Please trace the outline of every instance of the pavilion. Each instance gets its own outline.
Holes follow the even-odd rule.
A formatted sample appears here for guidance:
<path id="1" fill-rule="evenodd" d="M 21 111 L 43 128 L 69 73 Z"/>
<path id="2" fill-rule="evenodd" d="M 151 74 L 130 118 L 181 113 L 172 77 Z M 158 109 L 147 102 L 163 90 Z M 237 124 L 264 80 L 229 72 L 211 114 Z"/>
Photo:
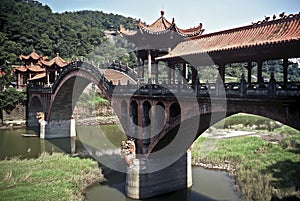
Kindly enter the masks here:
<path id="1" fill-rule="evenodd" d="M 148 73 L 147 77 L 151 79 L 152 77 L 152 71 L 151 67 L 153 62 L 155 65 L 155 78 L 156 84 L 158 81 L 158 64 L 154 58 L 165 55 L 171 51 L 177 44 L 187 39 L 188 38 L 200 36 L 204 31 L 201 22 L 197 27 L 186 29 L 182 29 L 177 26 L 173 17 L 172 22 L 168 21 L 165 17 L 165 12 L 161 10 L 161 16 L 154 22 L 150 25 L 145 24 L 139 20 L 137 24 L 137 30 L 129 30 L 125 29 L 121 24 L 119 33 L 124 37 L 131 43 L 135 44 L 137 50 L 136 53 L 138 60 L 137 67 L 141 66 L 140 61 L 141 59 L 143 64 L 147 59 L 148 63 Z M 138 68 L 138 77 L 144 78 L 144 68 L 141 69 L 142 72 L 140 72 L 140 68 Z"/>

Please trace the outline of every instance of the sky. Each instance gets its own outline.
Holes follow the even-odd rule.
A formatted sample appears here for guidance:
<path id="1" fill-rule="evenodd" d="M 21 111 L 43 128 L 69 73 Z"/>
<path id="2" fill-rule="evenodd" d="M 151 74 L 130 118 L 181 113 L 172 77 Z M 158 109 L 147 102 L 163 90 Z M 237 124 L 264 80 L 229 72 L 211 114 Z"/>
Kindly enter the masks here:
<path id="1" fill-rule="evenodd" d="M 37 0 L 40 2 L 49 6 L 53 12 L 58 12 L 86 10 L 97 10 L 109 13 L 120 14 L 129 17 L 140 19 L 148 24 L 152 23 L 160 17 L 160 12 L 163 8 L 165 12 L 165 16 L 170 22 L 174 16 L 177 26 L 184 29 L 197 26 L 202 23 L 206 33 L 214 32 L 250 24 L 264 19 L 264 16 L 273 16 L 274 14 L 278 15 L 283 12 L 287 14 L 296 13 L 300 13 L 300 0 L 217 0 L 146 0 L 148 1 L 142 0 Z"/>

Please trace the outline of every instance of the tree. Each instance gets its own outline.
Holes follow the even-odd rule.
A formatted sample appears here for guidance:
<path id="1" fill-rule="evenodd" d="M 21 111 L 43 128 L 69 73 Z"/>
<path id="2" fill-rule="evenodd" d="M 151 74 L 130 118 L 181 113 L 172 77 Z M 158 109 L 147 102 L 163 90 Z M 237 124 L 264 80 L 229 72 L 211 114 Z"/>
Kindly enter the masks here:
<path id="1" fill-rule="evenodd" d="M 11 74 L 11 68 L 8 66 L 4 67 L 3 67 L 1 71 L 5 73 L 4 74 L 0 76 L 0 117 L 2 125 L 3 123 L 3 112 L 5 112 L 9 114 L 18 104 L 23 104 L 23 106 L 26 102 L 26 95 L 25 91 L 18 91 L 14 88 L 10 86 L 11 83 L 14 78 Z"/>

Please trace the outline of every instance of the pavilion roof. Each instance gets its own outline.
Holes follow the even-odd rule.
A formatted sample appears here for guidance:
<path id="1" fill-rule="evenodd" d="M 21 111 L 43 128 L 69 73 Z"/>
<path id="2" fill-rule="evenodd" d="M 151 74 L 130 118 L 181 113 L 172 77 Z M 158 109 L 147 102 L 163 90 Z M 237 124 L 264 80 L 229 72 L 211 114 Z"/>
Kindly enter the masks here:
<path id="1" fill-rule="evenodd" d="M 36 65 L 31 63 L 31 65 L 23 66 L 16 67 L 15 66 L 14 71 L 25 72 L 29 71 L 38 73 L 41 72 L 45 72 L 45 68 L 43 68 L 39 65 Z"/>
<path id="2" fill-rule="evenodd" d="M 146 33 L 152 35 L 159 35 L 167 33 L 171 31 L 174 31 L 181 35 L 185 37 L 197 36 L 202 34 L 204 30 L 203 28 L 202 30 L 202 25 L 200 22 L 199 26 L 193 28 L 185 29 L 178 28 L 173 17 L 172 22 L 168 21 L 164 16 L 164 11 L 161 11 L 161 17 L 154 22 L 150 25 L 149 26 L 143 23 L 139 20 L 137 25 L 138 31 L 134 31 L 125 29 L 123 26 L 120 26 L 120 33 L 126 36 L 133 36 L 139 33 L 143 34 Z"/>
<path id="3" fill-rule="evenodd" d="M 37 74 L 33 77 L 30 79 L 28 80 L 31 81 L 36 80 L 46 77 L 46 72 L 42 72 L 42 73 Z"/>
<path id="4" fill-rule="evenodd" d="M 58 53 L 57 52 L 56 58 L 55 56 L 52 60 L 48 61 L 45 60 L 41 61 L 42 64 L 48 67 L 51 67 L 55 65 L 62 68 L 63 67 L 64 67 L 70 63 L 66 61 L 60 57 Z"/>
<path id="5" fill-rule="evenodd" d="M 26 56 L 26 55 L 21 54 L 19 57 L 20 60 L 27 60 L 31 58 L 31 59 L 36 60 L 38 60 L 43 57 L 37 54 L 37 53 L 33 51 L 33 52 Z"/>
<path id="6" fill-rule="evenodd" d="M 42 66 L 32 64 L 25 67 L 27 68 L 27 69 L 32 72 L 45 72 L 45 68 L 40 67 Z"/>
<path id="7" fill-rule="evenodd" d="M 20 67 L 16 67 L 15 66 L 14 71 L 25 72 L 28 70 L 26 66 L 18 66 Z"/>
<path id="8" fill-rule="evenodd" d="M 157 60 L 169 59 L 184 56 L 201 54 L 206 53 L 217 53 L 232 50 L 237 50 L 247 48 L 251 48 L 265 46 L 271 46 L 277 44 L 282 44 L 296 41 L 300 43 L 300 13 L 296 14 L 293 14 L 286 16 L 283 12 L 278 20 L 274 14 L 273 20 L 269 21 L 269 18 L 250 25 L 236 28 L 190 38 L 180 43 L 167 55 L 157 58 Z"/>

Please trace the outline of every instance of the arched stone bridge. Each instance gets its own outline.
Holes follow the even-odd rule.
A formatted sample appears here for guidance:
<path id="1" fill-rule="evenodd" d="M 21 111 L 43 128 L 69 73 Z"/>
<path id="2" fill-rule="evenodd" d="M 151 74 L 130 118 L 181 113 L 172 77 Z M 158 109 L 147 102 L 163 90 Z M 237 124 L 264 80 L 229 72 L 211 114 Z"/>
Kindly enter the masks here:
<path id="1" fill-rule="evenodd" d="M 262 83 L 248 83 L 242 78 L 240 83 L 229 84 L 217 83 L 196 84 L 192 85 L 181 82 L 174 84 L 167 84 L 163 81 L 159 84 L 146 83 L 142 84 L 133 70 L 125 66 L 121 67 L 113 65 L 100 69 L 90 64 L 79 61 L 71 63 L 61 71 L 55 83 L 50 87 L 28 87 L 27 123 L 28 127 L 39 126 L 36 117 L 36 112 L 44 112 L 47 124 L 41 137 L 50 138 L 70 137 L 76 135 L 75 124 L 72 114 L 77 101 L 82 92 L 89 83 L 94 83 L 110 102 L 121 123 L 128 138 L 136 138 L 137 153 L 147 158 L 153 153 L 166 147 L 174 138 L 179 130 L 187 141 L 181 145 L 180 150 L 187 151 L 194 140 L 213 124 L 231 115 L 241 112 L 259 115 L 276 120 L 300 130 L 300 83 L 291 83 L 285 84 L 276 82 Z M 151 174 L 151 183 L 147 174 L 140 175 L 137 186 L 126 185 L 128 189 L 127 196 L 138 198 L 144 198 L 182 188 L 191 185 L 190 165 L 188 154 L 184 154 L 180 159 L 171 166 Z M 161 179 L 177 171 L 184 172 L 176 177 L 175 185 Z M 152 187 L 161 191 L 150 191 Z M 138 191 L 140 195 L 129 194 Z M 129 173 L 128 177 L 135 176 Z"/>
<path id="2" fill-rule="evenodd" d="M 152 107 L 158 105 L 164 109 L 164 114 L 156 114 L 155 119 L 162 118 L 165 122 L 161 134 L 155 136 L 147 152 L 151 152 L 151 150 L 157 142 L 167 134 L 172 128 L 177 126 L 181 122 L 193 117 L 195 110 L 195 106 L 186 99 L 179 104 L 176 96 L 191 96 L 196 98 L 199 110 L 195 114 L 206 115 L 213 113 L 221 112 L 226 115 L 221 118 L 240 112 L 254 114 L 270 118 L 291 126 L 300 130 L 300 108 L 299 104 L 300 94 L 300 83 L 289 83 L 286 87 L 281 87 L 281 83 L 274 82 L 259 84 L 247 84 L 243 79 L 240 83 L 228 84 L 217 83 L 211 84 L 202 84 L 190 85 L 179 83 L 174 85 L 160 84 L 138 84 L 135 72 L 131 69 L 125 66 L 121 67 L 112 65 L 100 69 L 86 62 L 79 61 L 70 64 L 59 74 L 58 78 L 51 87 L 28 87 L 27 126 L 38 126 L 35 116 L 36 112 L 41 111 L 45 113 L 45 119 L 48 123 L 48 127 L 55 122 L 70 121 L 74 107 L 78 99 L 82 92 L 89 83 L 94 83 L 102 92 L 110 102 L 114 96 L 112 105 L 123 126 L 127 134 L 131 132 L 129 123 L 133 122 L 137 125 L 141 126 L 146 124 L 147 118 L 151 119 L 148 114 Z M 68 133 L 53 135 L 51 132 L 46 134 L 45 138 L 62 137 L 67 137 Z M 199 134 L 210 126 L 201 124 Z"/>

